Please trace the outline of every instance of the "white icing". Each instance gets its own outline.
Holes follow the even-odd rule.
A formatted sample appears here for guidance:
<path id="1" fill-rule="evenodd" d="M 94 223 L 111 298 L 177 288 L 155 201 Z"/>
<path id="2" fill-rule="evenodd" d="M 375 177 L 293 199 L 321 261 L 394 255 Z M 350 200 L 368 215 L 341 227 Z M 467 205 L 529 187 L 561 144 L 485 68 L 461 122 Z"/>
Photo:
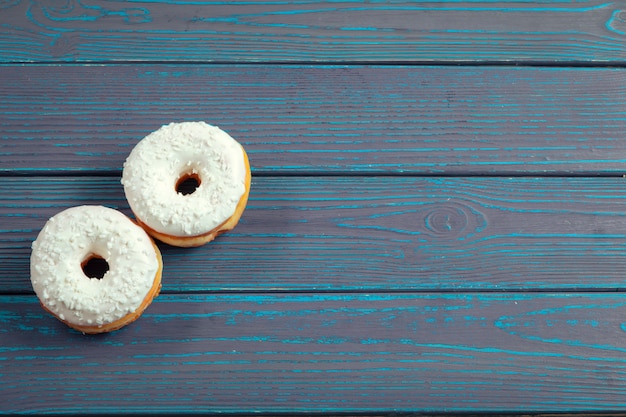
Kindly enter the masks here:
<path id="1" fill-rule="evenodd" d="M 126 197 L 132 210 L 139 220 L 158 232 L 173 236 L 197 236 L 213 230 L 234 214 L 237 204 L 245 191 L 245 181 L 247 171 L 242 146 L 225 132 L 217 127 L 201 122 L 183 122 L 166 125 L 142 139 L 134 148 L 125 162 L 122 179 Z M 176 191 L 176 183 L 186 174 L 196 174 L 200 179 L 200 185 L 192 194 L 184 195 Z"/>
<path id="2" fill-rule="evenodd" d="M 151 240 L 144 230 L 118 211 L 100 206 L 80 206 L 67 209 L 50 218 L 33 243 L 30 266 L 32 286 L 43 305 L 62 320 L 81 326 L 102 326 L 113 322 L 137 310 L 152 287 L 160 263 Z M 108 262 L 109 269 L 101 279 L 90 278 L 83 272 L 81 264 L 93 253 Z"/>

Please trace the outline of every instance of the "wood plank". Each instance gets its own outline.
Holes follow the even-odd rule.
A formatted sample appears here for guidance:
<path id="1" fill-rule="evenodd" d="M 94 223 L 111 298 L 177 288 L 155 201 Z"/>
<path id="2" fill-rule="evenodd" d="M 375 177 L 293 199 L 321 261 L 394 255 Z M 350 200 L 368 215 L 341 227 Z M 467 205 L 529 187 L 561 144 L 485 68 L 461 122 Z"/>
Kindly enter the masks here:
<path id="1" fill-rule="evenodd" d="M 234 231 L 201 248 L 184 249 L 161 246 L 164 260 L 163 291 L 309 291 L 458 290 L 595 289 L 616 290 L 624 287 L 626 264 L 626 191 L 624 178 L 477 178 L 331 177 L 254 177 L 249 203 L 240 223 Z M 118 178 L 0 178 L 0 218 L 3 224 L 0 250 L 0 292 L 30 293 L 29 268 L 30 245 L 47 219 L 66 207 L 83 204 L 103 204 L 130 213 Z"/>
<path id="2" fill-rule="evenodd" d="M 222 412 L 250 414 L 254 412 L 449 412 L 539 412 L 614 411 L 626 407 L 626 364 L 624 345 L 626 298 L 619 294 L 348 294 L 216 295 L 160 296 L 136 322 L 112 334 L 93 337 L 77 334 L 43 311 L 32 296 L 0 296 L 0 377 L 4 388 L 0 392 L 0 413 L 93 413 Z"/>
<path id="3" fill-rule="evenodd" d="M 626 107 L 626 69 L 360 66 L 212 66 L 182 65 L 108 66 L 74 66 L 0 67 L 0 78 L 5 82 L 0 93 L 0 140 L 0 174 L 70 171 L 102 172 L 118 175 L 132 146 L 147 134 L 170 121 L 201 120 L 218 125 L 242 142 L 249 152 L 254 174 L 392 173 L 477 175 L 558 174 L 623 174 L 626 161 Z"/>
<path id="4" fill-rule="evenodd" d="M 326 61 L 440 61 L 568 62 L 585 61 L 623 63 L 626 59 L 626 18 L 623 3 L 600 0 L 571 1 L 567 0 L 440 1 L 436 2 L 417 1 L 370 2 L 348 1 L 280 1 L 254 0 L 242 2 L 188 1 L 143 1 L 130 4 L 101 0 L 58 2 L 11 0 L 0 4 L 0 62 L 29 61 L 177 61 L 243 62 Z"/>

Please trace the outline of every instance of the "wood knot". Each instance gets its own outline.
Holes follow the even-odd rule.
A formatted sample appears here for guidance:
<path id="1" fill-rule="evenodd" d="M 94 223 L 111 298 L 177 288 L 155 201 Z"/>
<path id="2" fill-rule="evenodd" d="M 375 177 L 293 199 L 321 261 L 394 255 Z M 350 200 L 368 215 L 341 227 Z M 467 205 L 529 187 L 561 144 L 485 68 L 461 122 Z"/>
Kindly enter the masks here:
<path id="1" fill-rule="evenodd" d="M 484 230 L 487 225 L 487 221 L 483 213 L 472 207 L 458 202 L 448 201 L 444 202 L 423 203 L 415 202 L 416 207 L 399 210 L 392 205 L 387 207 L 379 207 L 376 213 L 368 215 L 342 219 L 342 221 L 337 224 L 342 227 L 368 229 L 380 236 L 384 234 L 397 234 L 414 237 L 416 241 L 425 242 L 435 240 L 464 240 Z"/>
<path id="2" fill-rule="evenodd" d="M 451 236 L 461 234 L 466 228 L 468 224 L 468 217 L 465 211 L 462 207 L 444 206 L 439 206 L 432 209 L 425 217 L 424 221 L 426 230 L 433 236 Z"/>

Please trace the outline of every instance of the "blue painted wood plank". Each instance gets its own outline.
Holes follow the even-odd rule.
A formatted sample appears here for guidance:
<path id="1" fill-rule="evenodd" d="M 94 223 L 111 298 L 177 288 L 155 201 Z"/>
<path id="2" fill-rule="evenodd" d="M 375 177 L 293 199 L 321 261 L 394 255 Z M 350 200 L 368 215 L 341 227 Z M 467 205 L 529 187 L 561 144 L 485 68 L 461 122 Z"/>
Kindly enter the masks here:
<path id="1" fill-rule="evenodd" d="M 163 292 L 242 291 L 316 291 L 564 290 L 618 290 L 625 287 L 626 251 L 626 201 L 624 178 L 429 178 L 380 177 L 254 177 L 248 205 L 237 228 L 202 248 L 184 249 L 163 246 Z M 29 274 L 30 245 L 47 219 L 67 207 L 83 204 L 103 204 L 130 213 L 118 178 L 62 177 L 56 178 L 0 178 L 0 266 L 0 292 L 31 293 Z"/>
<path id="2" fill-rule="evenodd" d="M 161 295 L 136 322 L 112 334 L 94 337 L 79 335 L 43 311 L 32 296 L 0 296 L 0 413 L 50 413 L 67 414 L 136 412 L 141 413 L 276 413 L 280 412 L 337 413 L 583 412 L 623 410 L 626 406 L 626 364 L 624 342 L 626 298 L 619 294 L 486 294 L 371 294 L 193 295 L 181 296 Z"/>
<path id="3" fill-rule="evenodd" d="M 622 68 L 603 69 L 567 68 L 353 66 L 208 66 L 188 65 L 78 66 L 0 66 L 0 78 L 4 83 L 0 92 L 0 173 L 35 174 L 62 171 L 118 174 L 133 145 L 147 134 L 170 121 L 203 120 L 220 126 L 247 147 L 254 174 L 368 174 L 389 173 L 479 175 L 608 174 L 621 175 L 626 165 L 626 143 L 623 138 L 626 127 L 626 71 Z"/>
<path id="4" fill-rule="evenodd" d="M 0 62 L 147 61 L 267 62 L 302 61 L 425 61 L 576 62 L 585 61 L 623 63 L 626 59 L 626 8 L 622 3 L 599 0 L 570 1 L 560 0 L 440 1 L 436 2 L 412 1 L 374 2 L 352 1 L 277 1 L 255 0 L 240 2 L 205 1 L 146 1 L 127 3 L 101 0 L 56 2 L 13 0 L 0 3 Z"/>

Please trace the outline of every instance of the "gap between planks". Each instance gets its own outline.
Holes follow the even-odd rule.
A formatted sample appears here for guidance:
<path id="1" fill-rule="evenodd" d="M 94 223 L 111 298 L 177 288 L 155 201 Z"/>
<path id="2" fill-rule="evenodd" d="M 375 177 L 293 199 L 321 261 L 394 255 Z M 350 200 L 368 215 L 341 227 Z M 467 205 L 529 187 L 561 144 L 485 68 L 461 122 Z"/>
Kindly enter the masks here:
<path id="1" fill-rule="evenodd" d="M 534 68 L 538 67 L 551 68 L 626 68 L 626 60 L 606 61 L 545 61 L 537 60 L 533 61 L 497 60 L 455 60 L 451 61 L 433 60 L 388 60 L 368 61 L 364 60 L 334 61 L 313 60 L 255 61 L 237 61 L 219 60 L 213 61 L 175 60 L 171 61 L 163 60 L 143 60 L 139 61 L 127 60 L 83 60 L 61 61 L 46 60 L 38 61 L 17 61 L 0 62 L 0 66 L 55 66 L 59 67 L 84 66 L 119 66 L 168 65 L 211 66 L 283 66 L 332 67 L 371 66 L 392 67 L 396 66 L 415 67 L 497 67 Z"/>

